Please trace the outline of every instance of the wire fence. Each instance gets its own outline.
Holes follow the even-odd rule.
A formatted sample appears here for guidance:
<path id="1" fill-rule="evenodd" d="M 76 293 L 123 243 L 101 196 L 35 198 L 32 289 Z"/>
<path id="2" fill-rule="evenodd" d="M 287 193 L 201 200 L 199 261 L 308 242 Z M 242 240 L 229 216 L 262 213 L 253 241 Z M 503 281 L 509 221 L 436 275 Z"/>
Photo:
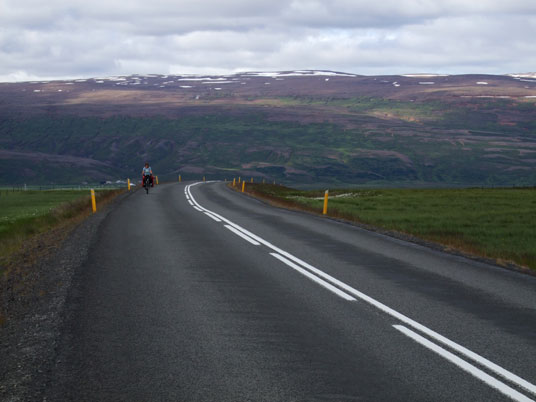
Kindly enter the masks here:
<path id="1" fill-rule="evenodd" d="M 121 183 L 101 184 L 86 184 L 82 185 L 66 184 L 62 185 L 58 184 L 42 185 L 30 185 L 24 184 L 5 186 L 0 186 L 0 195 L 7 194 L 16 192 L 31 191 L 45 191 L 64 190 L 68 190 L 77 191 L 94 189 L 95 190 L 111 190 L 123 188 L 127 188 L 127 183 Z"/>

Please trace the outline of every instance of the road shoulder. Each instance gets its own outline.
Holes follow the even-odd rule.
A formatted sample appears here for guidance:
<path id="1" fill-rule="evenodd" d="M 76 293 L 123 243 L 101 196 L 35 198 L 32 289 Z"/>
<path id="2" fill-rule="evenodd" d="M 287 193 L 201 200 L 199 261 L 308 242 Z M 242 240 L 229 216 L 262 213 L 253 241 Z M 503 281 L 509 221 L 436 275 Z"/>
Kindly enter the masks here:
<path id="1" fill-rule="evenodd" d="M 26 293 L 2 292 L 10 300 L 4 300 L 8 310 L 8 319 L 0 329 L 0 354 L 2 358 L 0 364 L 0 401 L 21 401 L 38 399 L 46 383 L 46 373 L 50 371 L 56 352 L 57 341 L 60 335 L 64 317 L 65 305 L 71 286 L 73 277 L 87 259 L 88 251 L 95 239 L 99 228 L 110 212 L 132 193 L 123 193 L 98 213 L 89 217 L 74 227 L 62 242 L 60 234 L 57 238 L 63 243 L 56 249 L 50 251 L 45 258 L 37 260 L 31 264 L 27 280 L 32 281 L 31 291 Z M 2 284 L 6 287 L 14 284 Z"/>

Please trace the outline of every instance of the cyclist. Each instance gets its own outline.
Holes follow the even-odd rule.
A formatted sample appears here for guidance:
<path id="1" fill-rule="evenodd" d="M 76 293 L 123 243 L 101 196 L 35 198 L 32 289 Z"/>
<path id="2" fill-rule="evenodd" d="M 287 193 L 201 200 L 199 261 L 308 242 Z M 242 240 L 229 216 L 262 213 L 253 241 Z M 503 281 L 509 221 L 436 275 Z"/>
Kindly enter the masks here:
<path id="1" fill-rule="evenodd" d="M 154 187 L 153 176 L 152 170 L 147 161 L 145 164 L 145 165 L 142 170 L 142 183 L 144 184 L 147 176 L 150 181 L 151 185 L 151 187 Z"/>

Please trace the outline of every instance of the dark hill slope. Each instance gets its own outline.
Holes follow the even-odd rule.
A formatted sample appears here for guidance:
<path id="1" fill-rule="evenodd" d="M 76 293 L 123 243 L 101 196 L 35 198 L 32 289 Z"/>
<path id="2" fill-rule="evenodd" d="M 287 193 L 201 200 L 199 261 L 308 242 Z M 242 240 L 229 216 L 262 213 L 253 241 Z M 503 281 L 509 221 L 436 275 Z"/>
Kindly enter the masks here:
<path id="1" fill-rule="evenodd" d="M 526 77 L 470 75 L 460 76 L 393 76 L 369 77 L 323 72 L 288 72 L 279 74 L 251 73 L 223 77 L 175 76 L 138 76 L 52 82 L 0 84 L 0 183 L 80 182 L 137 176 L 144 160 L 149 160 L 162 178 L 175 179 L 180 172 L 185 177 L 216 177 L 250 176 L 294 183 L 371 184 L 536 185 L 536 80 Z"/>

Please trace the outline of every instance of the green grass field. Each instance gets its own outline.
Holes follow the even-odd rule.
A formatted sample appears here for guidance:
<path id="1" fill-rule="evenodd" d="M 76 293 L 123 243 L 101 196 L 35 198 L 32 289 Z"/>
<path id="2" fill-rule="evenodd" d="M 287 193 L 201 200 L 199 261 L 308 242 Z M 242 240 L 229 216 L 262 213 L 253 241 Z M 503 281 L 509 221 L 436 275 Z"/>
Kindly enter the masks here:
<path id="1" fill-rule="evenodd" d="M 9 232 L 12 227 L 23 222 L 27 222 L 47 215 L 55 208 L 64 203 L 76 200 L 82 197 L 89 197 L 89 191 L 18 191 L 14 192 L 6 191 L 0 191 L 0 237 L 4 232 Z"/>
<path id="2" fill-rule="evenodd" d="M 526 189 L 433 189 L 413 190 L 405 189 L 383 190 L 338 190 L 330 192 L 328 215 L 411 235 L 469 253 L 493 259 L 500 263 L 511 262 L 536 270 L 536 188 Z M 278 186 L 256 184 L 248 186 L 250 191 L 260 196 L 279 202 L 284 205 L 297 207 L 321 214 L 323 203 L 323 191 L 301 191 Z"/>
<path id="3" fill-rule="evenodd" d="M 45 232 L 77 217 L 89 214 L 91 210 L 89 190 L 53 190 L 51 191 L 20 191 L 16 192 L 0 191 L 0 257 L 0 271 L 12 254 L 20 249 L 26 239 L 36 234 Z M 97 204 L 116 194 L 122 190 L 105 190 L 96 192 Z"/>

